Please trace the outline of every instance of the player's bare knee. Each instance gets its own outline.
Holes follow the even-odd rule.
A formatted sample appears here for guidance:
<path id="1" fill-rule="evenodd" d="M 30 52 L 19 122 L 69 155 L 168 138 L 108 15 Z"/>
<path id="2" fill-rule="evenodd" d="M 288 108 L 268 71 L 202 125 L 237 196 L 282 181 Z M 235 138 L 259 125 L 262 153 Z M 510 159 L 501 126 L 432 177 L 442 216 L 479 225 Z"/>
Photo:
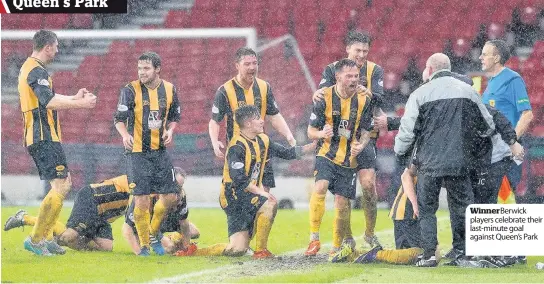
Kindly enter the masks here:
<path id="1" fill-rule="evenodd" d="M 316 182 L 314 191 L 318 194 L 323 195 L 325 195 L 327 191 L 329 183 L 328 181 L 324 180 L 320 180 Z"/>
<path id="2" fill-rule="evenodd" d="M 168 208 L 173 207 L 178 201 L 178 195 L 174 193 L 168 193 L 170 194 L 166 194 L 162 195 L 163 204 Z"/>
<path id="3" fill-rule="evenodd" d="M 348 199 L 345 197 L 339 195 L 335 195 L 335 208 L 342 208 L 340 209 L 348 208 L 350 203 L 349 204 L 349 199 Z"/>
<path id="4" fill-rule="evenodd" d="M 68 178 L 60 179 L 55 179 L 50 181 L 51 186 L 51 190 L 52 190 L 61 195 L 64 197 L 66 197 L 70 191 L 72 186 L 71 178 L 67 177 Z"/>

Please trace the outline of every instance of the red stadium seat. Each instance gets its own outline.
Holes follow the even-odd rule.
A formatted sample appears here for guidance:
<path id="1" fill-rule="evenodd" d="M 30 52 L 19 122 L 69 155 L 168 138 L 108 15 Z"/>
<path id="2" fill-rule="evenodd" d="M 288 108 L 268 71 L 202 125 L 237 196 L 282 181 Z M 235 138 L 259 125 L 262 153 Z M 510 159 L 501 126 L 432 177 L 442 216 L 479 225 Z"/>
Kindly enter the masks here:
<path id="1" fill-rule="evenodd" d="M 512 69 L 517 72 L 519 72 L 521 68 L 521 62 L 518 56 L 513 56 L 506 62 L 505 66 Z"/>
<path id="2" fill-rule="evenodd" d="M 1 21 L 2 29 L 8 30 L 13 29 L 18 29 L 19 27 L 19 20 L 21 17 L 16 16 L 18 15 L 10 14 L 5 14 L 1 17 Z"/>
<path id="3" fill-rule="evenodd" d="M 71 17 L 71 27 L 78 29 L 91 29 L 93 26 L 93 22 L 92 15 L 90 14 L 72 14 Z"/>
<path id="4" fill-rule="evenodd" d="M 28 14 L 24 15 L 24 20 L 19 22 L 19 29 L 30 29 L 35 30 L 39 29 L 43 27 L 44 19 L 44 15 L 42 14 Z"/>
<path id="5" fill-rule="evenodd" d="M 70 15 L 68 14 L 49 14 L 45 17 L 44 18 L 44 22 L 43 26 L 48 28 L 49 29 L 61 29 L 65 28 L 68 24 L 70 20 Z"/>
<path id="6" fill-rule="evenodd" d="M 168 13 L 165 23 L 165 28 L 183 28 L 187 27 L 189 23 L 190 15 L 186 10 L 173 10 Z"/>

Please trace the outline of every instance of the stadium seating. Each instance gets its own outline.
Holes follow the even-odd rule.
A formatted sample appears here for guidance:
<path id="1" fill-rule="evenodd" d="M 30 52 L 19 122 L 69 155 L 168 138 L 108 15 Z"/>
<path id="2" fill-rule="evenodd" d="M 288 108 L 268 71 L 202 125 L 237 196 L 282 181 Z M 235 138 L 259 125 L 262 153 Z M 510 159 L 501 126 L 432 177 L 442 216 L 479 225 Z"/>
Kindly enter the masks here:
<path id="1" fill-rule="evenodd" d="M 431 54 L 444 49 L 449 40 L 452 44 L 452 52 L 459 57 L 467 56 L 482 24 L 489 38 L 501 38 L 512 19 L 513 10 L 519 7 L 521 23 L 534 24 L 538 13 L 544 6 L 541 0 L 512 0 L 496 5 L 494 0 L 469 1 L 461 0 L 393 0 L 371 1 L 349 0 L 332 1 L 300 0 L 260 0 L 248 4 L 242 1 L 197 0 L 191 10 L 170 10 L 165 19 L 164 28 L 238 27 L 253 26 L 257 28 L 259 36 L 270 39 L 289 33 L 293 33 L 315 81 L 319 81 L 324 67 L 329 63 L 345 56 L 343 39 L 349 28 L 368 31 L 374 38 L 369 58 L 384 67 L 384 88 L 392 90 L 398 87 L 409 60 L 414 59 L 419 69 L 423 69 L 426 58 Z M 53 75 L 56 92 L 66 94 L 75 94 L 76 87 L 85 87 L 98 95 L 99 102 L 106 107 L 92 111 L 68 111 L 62 113 L 63 137 L 66 142 L 79 143 L 120 144 L 111 121 L 120 87 L 136 78 L 135 59 L 145 50 L 159 50 L 164 61 L 162 76 L 176 84 L 183 109 L 182 122 L 175 132 L 188 136 L 206 133 L 211 100 L 218 86 L 233 75 L 235 71 L 231 63 L 232 50 L 244 45 L 244 40 L 157 40 L 113 41 L 106 55 L 87 55 L 76 71 L 60 71 Z M 281 70 L 272 63 L 282 57 L 284 65 L 296 64 L 293 58 L 284 58 L 284 53 L 263 53 L 261 75 L 271 82 L 283 113 L 290 125 L 305 121 L 303 108 L 309 103 L 309 94 L 301 94 L 300 85 L 280 83 L 289 81 L 289 74 L 295 70 Z M 93 20 L 90 14 L 56 15 L 52 17 L 29 13 L 22 21 L 20 17 L 2 17 L 2 29 L 77 28 L 92 28 Z M 544 85 L 540 79 L 544 74 L 544 41 L 535 44 L 533 53 L 525 62 L 514 56 L 508 63 L 513 69 L 520 71 L 526 80 L 531 101 L 536 111 L 544 107 Z M 7 69 L 11 58 L 25 55 L 31 43 L 2 40 L 2 72 Z M 3 123 L 1 140 L 21 143 L 20 125 Z M 390 132 L 378 139 L 379 149 L 392 149 L 394 133 Z M 2 117 L 13 117 L 20 111 L 10 104 L 2 103 Z M 529 132 L 535 135 L 544 133 L 542 126 L 534 124 Z M 159 26 L 151 25 L 142 28 L 154 28 Z M 82 124 L 87 131 L 81 133 Z M 188 165 L 195 162 L 185 161 Z"/>

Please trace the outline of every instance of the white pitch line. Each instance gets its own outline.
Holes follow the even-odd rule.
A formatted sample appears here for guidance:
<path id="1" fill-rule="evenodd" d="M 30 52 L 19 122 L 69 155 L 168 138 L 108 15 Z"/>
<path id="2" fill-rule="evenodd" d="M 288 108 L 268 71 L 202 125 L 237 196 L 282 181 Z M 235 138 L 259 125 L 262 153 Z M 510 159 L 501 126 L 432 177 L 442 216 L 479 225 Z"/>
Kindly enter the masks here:
<path id="1" fill-rule="evenodd" d="M 190 279 L 196 278 L 207 275 L 218 275 L 225 271 L 235 268 L 240 267 L 239 265 L 227 265 L 212 269 L 207 269 L 199 271 L 182 274 L 173 277 L 161 278 L 150 281 L 150 283 L 170 283 L 189 282 Z M 285 256 L 301 254 L 305 252 L 306 248 L 301 248 L 292 251 L 286 252 L 277 256 Z M 380 231 L 376 232 L 377 237 L 394 234 L 394 229 L 388 229 Z M 437 219 L 437 223 L 446 219 L 450 220 L 448 215 L 447 217 L 442 217 Z M 332 242 L 323 244 L 323 247 L 328 247 L 332 246 Z M 363 235 L 355 237 L 355 240 L 359 240 L 363 239 Z"/>

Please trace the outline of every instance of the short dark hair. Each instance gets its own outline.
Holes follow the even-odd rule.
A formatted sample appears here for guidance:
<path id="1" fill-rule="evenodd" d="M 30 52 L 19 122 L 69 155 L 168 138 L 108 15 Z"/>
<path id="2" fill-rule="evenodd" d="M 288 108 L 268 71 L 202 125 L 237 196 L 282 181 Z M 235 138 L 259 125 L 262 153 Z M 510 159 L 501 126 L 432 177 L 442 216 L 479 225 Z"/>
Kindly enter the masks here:
<path id="1" fill-rule="evenodd" d="M 242 128 L 244 123 L 249 120 L 252 119 L 260 118 L 260 114 L 259 110 L 256 106 L 252 105 L 246 105 L 239 108 L 235 111 L 235 120 L 241 129 Z"/>
<path id="2" fill-rule="evenodd" d="M 174 171 L 175 175 L 180 175 L 184 177 L 185 179 L 187 175 L 186 171 L 179 167 L 174 167 Z"/>
<path id="3" fill-rule="evenodd" d="M 58 39 L 57 40 L 57 36 L 54 32 L 47 30 L 40 30 L 34 34 L 33 39 L 33 50 L 35 51 L 39 51 L 43 49 L 46 45 L 51 45 L 55 43 Z"/>
<path id="4" fill-rule="evenodd" d="M 488 41 L 486 43 L 494 46 L 497 51 L 499 56 L 500 56 L 500 64 L 503 65 L 507 62 L 510 57 L 510 51 L 509 47 L 505 41 L 499 39 L 496 39 Z"/>
<path id="5" fill-rule="evenodd" d="M 341 72 L 344 67 L 357 67 L 357 66 L 356 62 L 350 59 L 346 58 L 337 62 L 334 67 L 335 67 L 335 73 Z"/>
<path id="6" fill-rule="evenodd" d="M 370 45 L 371 43 L 371 39 L 369 35 L 364 34 L 360 32 L 354 31 L 350 31 L 347 35 L 345 41 L 345 45 L 348 46 L 349 46 L 355 43 L 366 43 Z"/>
<path id="7" fill-rule="evenodd" d="M 258 60 L 258 56 L 256 52 L 252 49 L 248 47 L 242 47 L 238 49 L 235 54 L 235 60 L 236 62 L 240 62 L 243 57 L 252 55 L 256 57 Z"/>
<path id="8" fill-rule="evenodd" d="M 162 67 L 161 66 L 161 59 L 159 55 L 155 52 L 151 51 L 150 51 L 143 53 L 138 59 L 138 61 L 150 61 L 152 64 L 154 68 Z"/>

